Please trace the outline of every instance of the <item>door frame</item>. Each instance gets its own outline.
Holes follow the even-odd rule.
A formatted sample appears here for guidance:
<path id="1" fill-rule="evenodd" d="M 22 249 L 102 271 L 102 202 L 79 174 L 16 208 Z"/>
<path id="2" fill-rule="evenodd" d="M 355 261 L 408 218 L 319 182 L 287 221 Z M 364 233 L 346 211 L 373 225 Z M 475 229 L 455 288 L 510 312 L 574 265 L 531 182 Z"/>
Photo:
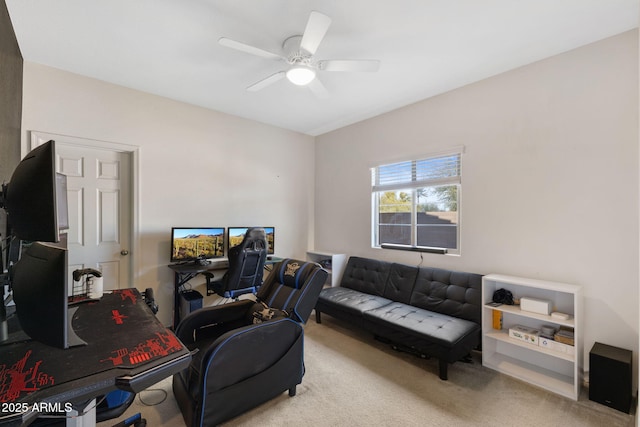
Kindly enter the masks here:
<path id="1" fill-rule="evenodd" d="M 140 211 L 139 206 L 140 182 L 139 178 L 140 164 L 140 148 L 139 146 L 65 135 L 33 130 L 28 130 L 27 135 L 26 144 L 22 144 L 21 151 L 21 159 L 33 149 L 42 144 L 50 140 L 58 141 L 63 144 L 79 147 L 93 149 L 102 149 L 129 154 L 131 162 L 131 203 L 130 210 L 131 226 L 130 271 L 129 278 L 130 286 L 134 287 L 135 280 L 137 276 L 139 259 L 137 250 L 140 246 L 139 235 L 139 217 Z"/>

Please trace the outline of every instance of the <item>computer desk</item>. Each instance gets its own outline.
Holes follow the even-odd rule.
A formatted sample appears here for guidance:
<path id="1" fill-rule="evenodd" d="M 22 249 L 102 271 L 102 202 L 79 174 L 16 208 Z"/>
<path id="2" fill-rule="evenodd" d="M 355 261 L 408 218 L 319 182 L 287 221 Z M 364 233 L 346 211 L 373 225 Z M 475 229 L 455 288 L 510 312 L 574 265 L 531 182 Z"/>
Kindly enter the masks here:
<path id="1" fill-rule="evenodd" d="M 105 294 L 99 301 L 81 303 L 73 318 L 73 327 L 79 337 L 86 341 L 87 345 L 64 349 L 55 348 L 33 341 L 24 341 L 0 346 L 0 424 L 4 426 L 29 425 L 40 413 L 40 408 L 53 406 L 55 412 L 66 411 L 71 403 L 81 414 L 84 410 L 89 411 L 96 398 L 117 389 L 137 393 L 169 376 L 187 368 L 191 359 L 190 351 L 154 315 L 136 289 L 124 289 Z M 68 420 L 67 425 L 95 425 L 95 410 L 88 420 L 84 420 L 79 424 Z"/>
<path id="2" fill-rule="evenodd" d="M 228 258 L 217 258 L 212 260 L 207 264 L 192 263 L 192 262 L 181 264 L 169 264 L 168 267 L 172 269 L 174 273 L 174 290 L 173 325 L 174 331 L 180 321 L 179 308 L 179 291 L 182 286 L 199 274 L 207 272 L 219 271 L 228 269 L 229 263 Z M 265 263 L 265 269 L 269 270 L 272 265 L 282 260 L 282 258 L 269 255 Z"/>

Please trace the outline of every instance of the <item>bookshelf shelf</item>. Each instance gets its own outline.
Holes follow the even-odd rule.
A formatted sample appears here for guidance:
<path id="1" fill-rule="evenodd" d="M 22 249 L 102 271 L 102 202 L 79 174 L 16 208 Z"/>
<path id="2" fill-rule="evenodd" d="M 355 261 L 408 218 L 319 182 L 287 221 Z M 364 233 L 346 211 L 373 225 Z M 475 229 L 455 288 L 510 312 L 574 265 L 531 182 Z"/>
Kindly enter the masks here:
<path id="1" fill-rule="evenodd" d="M 346 265 L 347 257 L 345 254 L 338 254 L 322 251 L 307 251 L 307 260 L 321 264 L 329 273 L 327 281 L 332 287 L 338 286 L 342 277 L 342 273 Z"/>
<path id="2" fill-rule="evenodd" d="M 582 362 L 582 337 L 581 322 L 582 304 L 581 287 L 574 285 L 510 276 L 491 274 L 483 277 L 482 297 L 485 304 L 482 311 L 482 325 L 483 329 L 482 346 L 483 365 L 574 400 L 578 400 Z M 568 328 L 574 331 L 574 346 L 564 346 L 563 351 L 551 349 L 509 337 L 508 329 L 516 325 L 520 325 L 538 330 L 544 325 Z M 516 300 L 525 297 L 550 301 L 554 311 L 570 314 L 570 318 L 565 320 L 547 315 L 521 310 L 518 305 L 502 305 L 495 307 L 487 304 L 492 301 L 493 293 L 499 289 L 510 290 Z M 494 329 L 493 318 L 494 311 L 499 312 L 502 318 L 501 329 Z"/>

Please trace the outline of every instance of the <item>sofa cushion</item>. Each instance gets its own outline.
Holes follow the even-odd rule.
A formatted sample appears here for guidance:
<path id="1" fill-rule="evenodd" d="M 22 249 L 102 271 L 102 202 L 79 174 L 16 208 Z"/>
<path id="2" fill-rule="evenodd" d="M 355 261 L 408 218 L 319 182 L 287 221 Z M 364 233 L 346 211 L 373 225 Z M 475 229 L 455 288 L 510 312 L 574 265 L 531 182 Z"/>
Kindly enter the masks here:
<path id="1" fill-rule="evenodd" d="M 391 300 L 409 304 L 412 292 L 418 272 L 418 267 L 410 266 L 402 264 L 393 263 L 390 268 L 383 296 Z"/>
<path id="2" fill-rule="evenodd" d="M 328 304 L 335 307 L 340 307 L 341 310 L 354 314 L 362 315 L 363 312 L 381 307 L 387 305 L 392 302 L 391 300 L 378 296 L 368 294 L 351 289 L 340 287 L 331 287 L 322 290 L 317 302 Z"/>
<path id="3" fill-rule="evenodd" d="M 462 272 L 426 267 L 421 267 L 419 271 L 410 301 L 410 305 L 434 312 L 444 314 L 481 324 L 481 290 L 482 276 L 478 274 Z"/>
<path id="4" fill-rule="evenodd" d="M 402 333 L 411 335 L 437 344 L 447 348 L 452 348 L 461 340 L 474 331 L 480 331 L 480 326 L 473 322 L 434 312 L 396 302 L 393 302 L 385 306 L 370 310 L 364 313 L 365 318 L 371 323 L 383 326 L 392 326 Z"/>
<path id="5" fill-rule="evenodd" d="M 391 264 L 387 262 L 351 256 L 349 259 L 342 276 L 341 287 L 352 289 L 372 295 L 383 296 Z"/>

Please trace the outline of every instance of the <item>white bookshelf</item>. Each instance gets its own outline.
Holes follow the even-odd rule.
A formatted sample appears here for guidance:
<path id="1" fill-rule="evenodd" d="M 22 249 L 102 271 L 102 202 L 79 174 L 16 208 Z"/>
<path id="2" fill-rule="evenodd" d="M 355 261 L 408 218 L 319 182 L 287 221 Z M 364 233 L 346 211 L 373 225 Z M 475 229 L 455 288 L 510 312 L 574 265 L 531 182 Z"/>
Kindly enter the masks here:
<path id="1" fill-rule="evenodd" d="M 582 319 L 582 301 L 581 288 L 576 285 L 495 274 L 483 276 L 482 295 L 484 304 L 482 312 L 482 355 L 483 365 L 574 400 L 578 399 L 581 381 L 581 369 L 583 356 L 581 323 Z M 544 325 L 563 326 L 574 330 L 574 345 L 570 352 L 557 351 L 509 337 L 509 328 L 516 325 L 521 325 L 539 330 Z M 493 293 L 499 289 L 510 290 L 516 300 L 525 297 L 551 301 L 552 310 L 572 315 L 569 319 L 565 320 L 550 316 L 521 310 L 518 305 L 502 305 L 495 307 L 487 305 L 492 301 Z M 493 313 L 494 309 L 502 314 L 502 328 L 498 330 L 493 328 Z"/>
<path id="2" fill-rule="evenodd" d="M 332 287 L 339 286 L 342 277 L 342 273 L 346 265 L 347 257 L 345 254 L 337 254 L 329 252 L 319 251 L 307 251 L 307 259 L 310 261 L 322 264 L 329 259 L 331 267 L 324 267 L 329 273 L 327 281 Z"/>

